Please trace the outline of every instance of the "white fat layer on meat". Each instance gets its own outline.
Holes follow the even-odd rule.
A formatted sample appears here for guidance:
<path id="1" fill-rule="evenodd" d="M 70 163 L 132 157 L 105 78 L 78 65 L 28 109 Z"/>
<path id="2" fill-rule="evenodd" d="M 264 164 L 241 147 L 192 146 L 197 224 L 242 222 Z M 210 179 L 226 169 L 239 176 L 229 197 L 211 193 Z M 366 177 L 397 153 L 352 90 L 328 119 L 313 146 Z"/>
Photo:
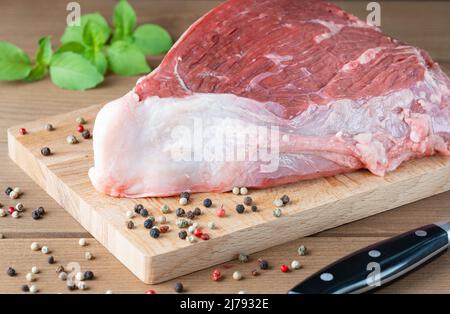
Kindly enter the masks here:
<path id="1" fill-rule="evenodd" d="M 312 19 L 314 20 L 310 20 L 310 22 L 319 24 L 327 28 L 328 28 L 328 32 L 323 33 L 315 36 L 314 39 L 316 43 L 320 43 L 324 40 L 328 39 L 339 33 L 344 27 L 367 28 L 372 29 L 377 31 L 381 31 L 378 28 L 368 24 L 360 20 L 349 20 L 349 23 L 345 24 L 338 24 L 331 21 L 327 21 L 319 19 Z"/>

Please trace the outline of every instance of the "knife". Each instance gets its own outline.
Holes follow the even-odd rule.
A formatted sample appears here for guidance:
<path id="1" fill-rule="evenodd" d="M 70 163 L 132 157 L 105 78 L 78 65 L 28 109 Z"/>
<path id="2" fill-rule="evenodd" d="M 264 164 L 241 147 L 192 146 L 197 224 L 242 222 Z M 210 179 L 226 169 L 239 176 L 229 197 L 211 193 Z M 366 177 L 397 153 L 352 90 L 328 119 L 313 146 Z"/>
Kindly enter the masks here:
<path id="1" fill-rule="evenodd" d="M 379 288 L 396 279 L 410 272 L 439 255 L 449 247 L 450 239 L 450 221 L 428 225 L 412 230 L 369 246 L 344 257 L 320 270 L 290 290 L 289 294 L 353 294 L 364 293 Z"/>

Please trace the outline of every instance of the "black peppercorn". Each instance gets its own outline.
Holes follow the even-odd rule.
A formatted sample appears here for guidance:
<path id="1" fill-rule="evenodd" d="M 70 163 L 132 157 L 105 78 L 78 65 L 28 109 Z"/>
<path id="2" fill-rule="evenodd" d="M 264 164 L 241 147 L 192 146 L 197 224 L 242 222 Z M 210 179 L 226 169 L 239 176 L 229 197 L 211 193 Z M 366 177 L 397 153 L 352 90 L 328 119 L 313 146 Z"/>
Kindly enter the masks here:
<path id="1" fill-rule="evenodd" d="M 290 199 L 288 195 L 284 195 L 281 197 L 281 201 L 283 202 L 283 205 L 285 205 L 289 203 L 290 201 Z"/>
<path id="2" fill-rule="evenodd" d="M 152 219 L 148 219 L 144 221 L 144 226 L 147 230 L 148 229 L 152 228 L 154 224 L 154 220 Z"/>
<path id="3" fill-rule="evenodd" d="M 243 203 L 244 201 L 244 204 L 248 206 L 252 205 L 252 198 L 248 196 L 246 198 L 245 196 Z"/>
<path id="4" fill-rule="evenodd" d="M 187 232 L 183 230 L 178 233 L 179 238 L 183 240 L 186 239 L 187 235 Z"/>
<path id="5" fill-rule="evenodd" d="M 190 193 L 188 192 L 183 192 L 180 194 L 180 198 L 186 198 L 188 201 L 190 198 Z"/>
<path id="6" fill-rule="evenodd" d="M 140 210 L 140 215 L 143 217 L 148 217 L 149 214 L 147 209 L 143 208 Z"/>
<path id="7" fill-rule="evenodd" d="M 252 205 L 251 208 L 252 212 L 257 212 L 258 209 L 256 205 Z"/>
<path id="8" fill-rule="evenodd" d="M 141 204 L 136 204 L 134 207 L 134 211 L 136 214 L 140 214 L 140 211 L 145 207 Z"/>
<path id="9" fill-rule="evenodd" d="M 181 217 L 185 216 L 185 212 L 183 208 L 177 208 L 176 211 L 176 215 L 177 217 Z"/>
<path id="10" fill-rule="evenodd" d="M 14 268 L 10 267 L 8 267 L 6 271 L 7 275 L 11 277 L 15 276 L 16 274 L 16 272 Z"/>
<path id="11" fill-rule="evenodd" d="M 48 156 L 51 155 L 51 151 L 49 147 L 43 147 L 41 150 L 41 154 L 44 156 Z"/>
<path id="12" fill-rule="evenodd" d="M 188 211 L 186 214 L 186 217 L 189 219 L 194 219 L 195 217 L 194 213 L 192 211 Z"/>
<path id="13" fill-rule="evenodd" d="M 94 277 L 94 273 L 91 271 L 85 271 L 84 274 L 84 279 L 87 280 L 92 280 Z"/>
<path id="14" fill-rule="evenodd" d="M 268 269 L 269 265 L 267 261 L 263 259 L 260 259 L 258 260 L 260 269 L 264 270 Z"/>
<path id="15" fill-rule="evenodd" d="M 5 193 L 9 198 L 10 193 L 14 190 L 10 187 L 7 187 L 5 191 Z"/>
<path id="16" fill-rule="evenodd" d="M 133 221 L 129 220 L 131 221 L 128 221 L 126 225 L 128 229 L 133 229 L 134 228 L 134 224 Z"/>
<path id="17" fill-rule="evenodd" d="M 207 208 L 211 207 L 212 203 L 211 199 L 207 198 L 203 201 L 203 205 Z"/>
<path id="18" fill-rule="evenodd" d="M 77 287 L 75 283 L 73 282 L 68 282 L 67 285 L 68 290 L 72 291 L 76 289 L 77 289 Z"/>
<path id="19" fill-rule="evenodd" d="M 179 293 L 183 292 L 184 288 L 182 283 L 180 282 L 176 282 L 174 288 L 175 292 Z"/>
<path id="20" fill-rule="evenodd" d="M 21 287 L 21 291 L 24 292 L 29 292 L 29 286 L 27 285 L 22 285 Z"/>
<path id="21" fill-rule="evenodd" d="M 53 256 L 49 256 L 48 259 L 48 264 L 54 264 L 55 262 L 55 260 Z"/>
<path id="22" fill-rule="evenodd" d="M 196 207 L 193 212 L 195 216 L 200 216 L 201 214 L 201 209 L 197 207 Z"/>
<path id="23" fill-rule="evenodd" d="M 35 220 L 37 220 L 41 218 L 41 216 L 36 210 L 32 212 L 32 218 Z"/>
<path id="24" fill-rule="evenodd" d="M 45 211 L 43 207 L 40 207 L 35 210 L 37 211 L 39 215 L 43 216 L 45 213 Z"/>
<path id="25" fill-rule="evenodd" d="M 236 207 L 236 211 L 240 214 L 244 213 L 245 209 L 244 205 L 240 204 L 239 203 Z"/>
<path id="26" fill-rule="evenodd" d="M 154 238 L 158 238 L 160 235 L 160 230 L 157 228 L 152 228 L 150 231 L 150 236 Z"/>
<path id="27" fill-rule="evenodd" d="M 84 130 L 82 133 L 82 137 L 85 139 L 89 139 L 91 136 L 90 131 L 88 130 Z"/>

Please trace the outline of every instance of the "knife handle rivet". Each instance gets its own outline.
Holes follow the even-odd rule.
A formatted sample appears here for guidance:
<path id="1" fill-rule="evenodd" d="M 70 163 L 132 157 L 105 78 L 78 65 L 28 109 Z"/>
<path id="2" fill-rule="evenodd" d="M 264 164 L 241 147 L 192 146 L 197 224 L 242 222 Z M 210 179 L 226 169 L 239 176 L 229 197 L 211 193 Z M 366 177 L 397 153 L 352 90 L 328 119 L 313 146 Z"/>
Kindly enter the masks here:
<path id="1" fill-rule="evenodd" d="M 380 256 L 381 256 L 381 252 L 377 250 L 372 250 L 368 252 L 368 255 L 371 257 L 376 258 Z"/>
<path id="2" fill-rule="evenodd" d="M 415 230 L 415 235 L 419 237 L 425 237 L 427 234 L 427 232 L 423 230 L 417 230 L 416 232 Z"/>
<path id="3" fill-rule="evenodd" d="M 334 276 L 330 273 L 323 273 L 320 275 L 320 279 L 324 281 L 329 281 L 333 280 Z"/>

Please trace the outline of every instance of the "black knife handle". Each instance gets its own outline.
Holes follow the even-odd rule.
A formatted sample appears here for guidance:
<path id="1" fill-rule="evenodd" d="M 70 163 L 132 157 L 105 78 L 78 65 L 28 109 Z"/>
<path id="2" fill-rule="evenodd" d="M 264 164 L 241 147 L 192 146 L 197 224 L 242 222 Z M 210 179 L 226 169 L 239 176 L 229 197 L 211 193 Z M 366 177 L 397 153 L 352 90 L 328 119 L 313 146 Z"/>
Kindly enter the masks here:
<path id="1" fill-rule="evenodd" d="M 379 287 L 411 271 L 448 248 L 450 223 L 427 225 L 380 242 L 357 251 L 331 264 L 317 272 L 289 291 L 290 294 L 324 294 L 363 293 Z"/>

